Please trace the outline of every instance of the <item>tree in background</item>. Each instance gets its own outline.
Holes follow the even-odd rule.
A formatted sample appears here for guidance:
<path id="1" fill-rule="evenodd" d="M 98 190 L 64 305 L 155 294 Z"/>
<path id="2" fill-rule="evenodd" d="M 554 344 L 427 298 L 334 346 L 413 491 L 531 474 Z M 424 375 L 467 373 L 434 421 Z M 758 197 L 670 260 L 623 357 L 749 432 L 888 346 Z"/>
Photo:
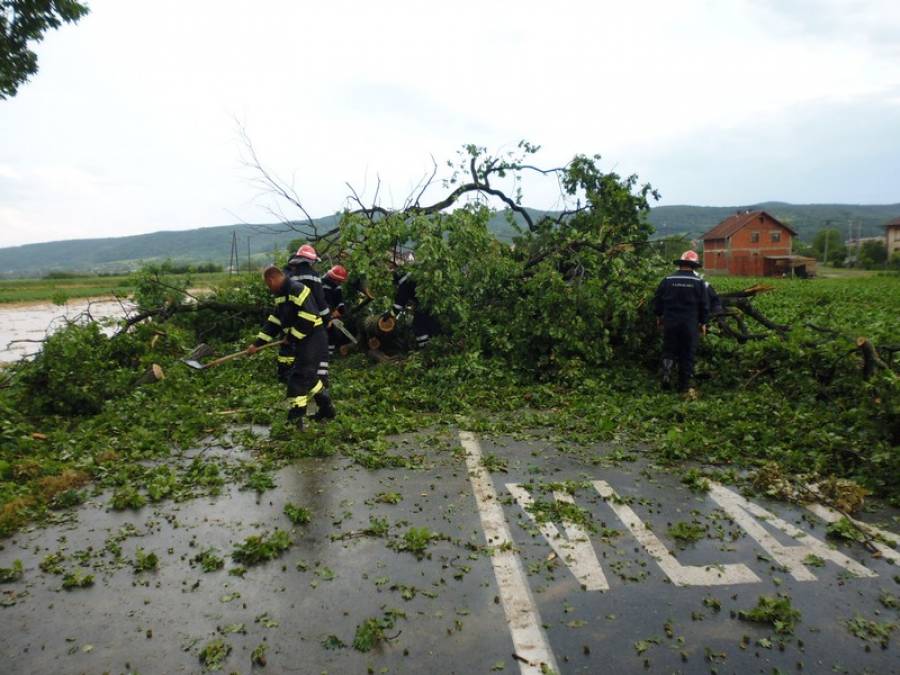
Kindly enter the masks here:
<path id="1" fill-rule="evenodd" d="M 882 241 L 874 240 L 863 241 L 859 255 L 859 263 L 866 269 L 870 269 L 882 267 L 887 260 L 887 251 L 885 245 Z"/>
<path id="2" fill-rule="evenodd" d="M 819 231 L 815 236 L 812 242 L 811 247 L 812 254 L 820 261 L 824 264 L 831 264 L 837 267 L 842 267 L 847 256 L 847 249 L 840 231 L 834 228 L 827 228 Z"/>
<path id="3" fill-rule="evenodd" d="M 29 48 L 29 43 L 42 41 L 45 31 L 58 28 L 64 23 L 75 23 L 90 11 L 85 4 L 76 0 L 0 0 L 0 100 L 14 96 L 20 86 L 38 71 L 37 54 Z"/>

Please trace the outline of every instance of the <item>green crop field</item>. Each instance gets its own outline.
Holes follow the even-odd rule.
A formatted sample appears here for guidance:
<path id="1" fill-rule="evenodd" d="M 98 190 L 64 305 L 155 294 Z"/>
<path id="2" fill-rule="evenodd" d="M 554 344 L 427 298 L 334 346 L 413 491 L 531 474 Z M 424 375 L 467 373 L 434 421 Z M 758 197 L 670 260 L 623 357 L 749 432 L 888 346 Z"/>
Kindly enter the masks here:
<path id="1" fill-rule="evenodd" d="M 61 301 L 73 299 L 119 295 L 127 295 L 133 291 L 135 282 L 133 274 L 119 276 L 78 276 L 59 278 L 39 278 L 0 280 L 0 304 L 17 303 L 31 303 Z M 173 279 L 188 279 L 192 287 L 204 288 L 220 283 L 227 277 L 227 273 L 195 273 L 184 275 L 174 275 Z"/>
<path id="2" fill-rule="evenodd" d="M 774 287 L 774 291 L 761 294 L 753 304 L 771 319 L 801 328 L 807 323 L 842 330 L 855 337 L 864 336 L 883 344 L 900 345 L 900 273 L 868 273 L 856 276 L 804 280 L 734 277 L 712 277 L 708 278 L 719 293 L 740 290 L 758 283 Z"/>

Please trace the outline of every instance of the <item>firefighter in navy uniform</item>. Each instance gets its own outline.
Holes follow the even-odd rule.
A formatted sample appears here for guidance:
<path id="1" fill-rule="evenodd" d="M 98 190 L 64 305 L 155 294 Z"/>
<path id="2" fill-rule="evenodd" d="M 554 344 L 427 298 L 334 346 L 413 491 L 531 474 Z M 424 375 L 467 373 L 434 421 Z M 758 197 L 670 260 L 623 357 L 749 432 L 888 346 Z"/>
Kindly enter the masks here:
<path id="1" fill-rule="evenodd" d="M 678 365 L 678 390 L 692 398 L 697 394 L 691 386 L 696 348 L 701 334 L 705 334 L 710 308 L 710 286 L 694 272 L 701 266 L 696 252 L 689 250 L 674 262 L 678 267 L 677 271 L 663 280 L 657 288 L 654 300 L 654 309 L 658 322 L 663 329 L 662 379 L 664 388 L 670 388 L 675 363 Z"/>
<path id="2" fill-rule="evenodd" d="M 282 334 L 294 362 L 286 377 L 287 395 L 290 401 L 288 420 L 302 430 L 309 397 L 314 397 L 318 409 L 314 419 L 319 420 L 334 418 L 335 411 L 325 384 L 318 373 L 319 364 L 327 358 L 327 337 L 320 311 L 313 298 L 310 288 L 286 276 L 282 270 L 275 266 L 268 266 L 262 276 L 270 291 L 275 297 L 275 310 L 267 319 L 256 339 L 247 349 L 251 354 L 264 344 L 273 340 Z"/>
<path id="3" fill-rule="evenodd" d="M 418 349 L 422 349 L 427 345 L 431 338 L 440 333 L 440 325 L 435 317 L 424 307 L 417 297 L 416 284 L 411 272 L 395 267 L 393 274 L 393 278 L 395 289 L 395 296 L 392 313 L 398 316 L 408 307 L 412 307 L 413 313 L 412 327 Z"/>
<path id="4" fill-rule="evenodd" d="M 330 312 L 330 320 L 328 326 L 328 334 L 329 342 L 328 347 L 329 361 L 333 356 L 335 349 L 348 341 L 338 328 L 330 323 L 335 319 L 341 320 L 346 312 L 346 304 L 343 297 L 342 285 L 347 281 L 348 275 L 347 269 L 340 265 L 334 265 L 326 274 L 322 281 L 322 285 L 326 302 Z"/>
<path id="5" fill-rule="evenodd" d="M 314 247 L 308 244 L 304 244 L 299 247 L 295 254 L 291 258 L 284 269 L 284 273 L 295 281 L 299 281 L 310 289 L 314 300 L 319 309 L 319 315 L 326 327 L 329 320 L 330 313 L 321 278 L 313 265 L 320 260 Z M 329 372 L 329 365 L 326 350 L 326 356 L 319 365 L 317 374 L 327 383 Z"/>

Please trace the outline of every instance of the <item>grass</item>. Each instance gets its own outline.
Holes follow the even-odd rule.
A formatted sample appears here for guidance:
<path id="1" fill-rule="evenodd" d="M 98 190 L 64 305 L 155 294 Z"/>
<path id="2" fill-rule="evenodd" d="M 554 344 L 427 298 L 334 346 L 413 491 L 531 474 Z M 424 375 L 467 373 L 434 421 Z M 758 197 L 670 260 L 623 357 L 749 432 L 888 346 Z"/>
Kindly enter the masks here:
<path id="1" fill-rule="evenodd" d="M 8 279 L 0 280 L 0 304 L 49 302 L 57 300 L 129 295 L 134 289 L 134 279 L 133 275 L 97 276 L 86 275 L 77 277 L 57 278 Z M 213 273 L 198 273 L 182 275 L 171 275 L 171 279 L 175 280 L 189 278 L 193 287 L 205 288 L 220 283 L 227 277 L 227 273 L 217 272 Z"/>
<path id="2" fill-rule="evenodd" d="M 283 512 L 294 525 L 305 525 L 310 523 L 312 519 L 312 514 L 311 510 L 305 507 L 295 505 L 291 503 L 287 503 L 283 508 Z"/>
<path id="3" fill-rule="evenodd" d="M 232 651 L 232 647 L 227 643 L 220 639 L 215 639 L 206 644 L 199 654 L 199 659 L 201 663 L 207 671 L 215 671 L 221 669 L 224 661 Z"/>
<path id="4" fill-rule="evenodd" d="M 393 541 L 388 545 L 398 551 L 406 551 L 414 554 L 416 558 L 420 559 L 426 556 L 428 547 L 431 542 L 439 538 L 441 536 L 426 527 L 410 527 L 402 538 Z"/>
<path id="5" fill-rule="evenodd" d="M 700 540 L 706 536 L 707 532 L 703 526 L 696 523 L 690 523 L 681 521 L 668 528 L 667 534 L 681 543 L 692 543 Z"/>
<path id="6" fill-rule="evenodd" d="M 381 617 L 367 619 L 357 627 L 352 647 L 361 652 L 368 652 L 381 643 L 392 638 L 385 633 L 395 628 L 397 618 L 405 618 L 406 614 L 402 611 L 394 609 L 388 609 Z"/>
<path id="7" fill-rule="evenodd" d="M 62 587 L 67 590 L 90 587 L 94 585 L 94 576 L 91 574 L 87 574 L 80 569 L 64 574 L 62 582 Z"/>
<path id="8" fill-rule="evenodd" d="M 780 595 L 778 596 L 759 596 L 757 606 L 749 610 L 740 611 L 737 616 L 742 620 L 758 623 L 771 624 L 776 633 L 783 635 L 792 634 L 796 624 L 800 621 L 801 613 L 792 607 L 790 597 Z"/>
<path id="9" fill-rule="evenodd" d="M 875 621 L 866 619 L 857 613 L 853 618 L 846 621 L 847 630 L 856 637 L 866 641 L 878 642 L 884 650 L 888 647 L 890 635 L 896 628 L 897 624 L 893 622 L 884 622 L 880 623 Z"/>
<path id="10" fill-rule="evenodd" d="M 219 570 L 224 567 L 224 560 L 218 554 L 216 548 L 210 548 L 205 550 L 193 557 L 191 562 L 200 565 L 204 572 L 211 572 Z"/>
<path id="11" fill-rule="evenodd" d="M 0 583 L 9 583 L 20 580 L 23 575 L 23 566 L 21 560 L 15 559 L 11 568 L 4 568 L 0 567 Z"/>
<path id="12" fill-rule="evenodd" d="M 136 551 L 135 558 L 132 562 L 132 566 L 135 573 L 154 571 L 158 570 L 159 564 L 158 556 L 154 552 L 147 553 L 142 548 L 138 547 Z"/>
<path id="13" fill-rule="evenodd" d="M 278 557 L 292 545 L 288 533 L 282 530 L 276 529 L 269 535 L 255 535 L 248 537 L 233 550 L 232 557 L 234 561 L 243 565 L 255 565 Z"/>

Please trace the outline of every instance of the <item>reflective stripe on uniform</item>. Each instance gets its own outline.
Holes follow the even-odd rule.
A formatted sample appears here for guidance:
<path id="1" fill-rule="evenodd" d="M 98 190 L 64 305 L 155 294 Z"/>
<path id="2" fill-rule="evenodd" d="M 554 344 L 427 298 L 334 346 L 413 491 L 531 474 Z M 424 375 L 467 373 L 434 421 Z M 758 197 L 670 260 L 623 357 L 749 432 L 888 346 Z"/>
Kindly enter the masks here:
<path id="1" fill-rule="evenodd" d="M 273 337 L 261 331 L 257 336 L 258 339 L 261 339 L 267 342 L 268 342 L 272 341 Z"/>
<path id="2" fill-rule="evenodd" d="M 320 392 L 324 387 L 322 380 L 318 380 L 315 386 L 310 390 L 309 395 L 314 395 Z"/>
<path id="3" fill-rule="evenodd" d="M 409 280 L 411 273 L 407 273 L 398 281 L 397 286 L 401 285 Z"/>
<path id="4" fill-rule="evenodd" d="M 295 304 L 302 307 L 304 302 L 310 293 L 310 289 L 305 286 L 299 295 L 289 295 L 288 298 Z"/>
<path id="5" fill-rule="evenodd" d="M 395 310 L 402 311 L 404 308 L 404 306 L 400 304 L 395 303 L 393 306 Z"/>
<path id="6" fill-rule="evenodd" d="M 284 296 L 279 296 L 275 298 L 274 302 L 276 305 L 284 302 L 288 299 Z"/>
<path id="7" fill-rule="evenodd" d="M 270 314 L 267 318 L 267 321 L 279 326 L 283 325 L 282 324 L 280 320 L 274 315 Z"/>
<path id="8" fill-rule="evenodd" d="M 290 364 L 294 363 L 295 359 L 295 357 L 291 356 L 278 356 L 278 362 L 281 363 L 286 364 Z"/>
<path id="9" fill-rule="evenodd" d="M 307 407 L 308 399 L 307 394 L 302 396 L 297 396 L 290 400 L 290 404 L 291 408 L 303 408 Z"/>
<path id="10" fill-rule="evenodd" d="M 317 315 L 303 311 L 298 311 L 298 316 L 303 319 L 307 320 L 314 323 L 321 320 Z"/>
<path id="11" fill-rule="evenodd" d="M 319 276 L 306 274 L 307 275 L 302 275 L 292 276 L 291 278 L 295 280 L 307 281 L 311 281 L 321 283 L 321 279 Z"/>
<path id="12" fill-rule="evenodd" d="M 289 330 L 290 334 L 300 340 L 304 339 L 307 335 L 299 331 L 296 328 L 292 327 Z"/>

